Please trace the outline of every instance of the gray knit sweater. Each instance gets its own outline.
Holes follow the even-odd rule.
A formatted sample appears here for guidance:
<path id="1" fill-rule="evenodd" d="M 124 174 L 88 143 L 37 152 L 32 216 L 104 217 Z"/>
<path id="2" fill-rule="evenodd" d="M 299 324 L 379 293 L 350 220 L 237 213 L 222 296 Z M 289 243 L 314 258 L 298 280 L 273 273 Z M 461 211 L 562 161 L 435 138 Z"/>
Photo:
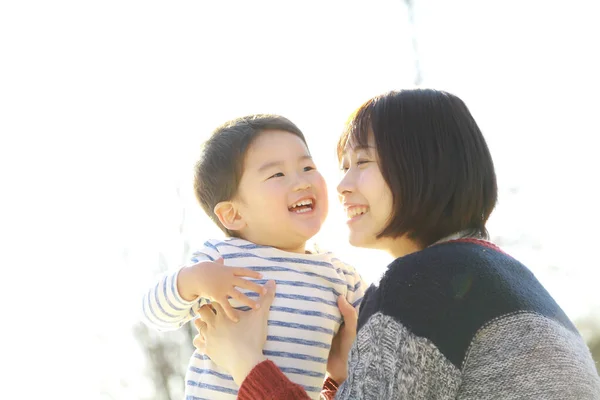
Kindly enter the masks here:
<path id="1" fill-rule="evenodd" d="M 409 399 L 418 400 L 451 399 L 470 400 L 501 399 L 600 400 L 600 380 L 588 348 L 569 319 L 528 269 L 489 242 L 467 239 L 438 244 L 393 262 L 377 287 L 372 286 L 367 292 L 361 306 L 358 336 L 350 354 L 349 377 L 339 388 L 336 399 Z"/>

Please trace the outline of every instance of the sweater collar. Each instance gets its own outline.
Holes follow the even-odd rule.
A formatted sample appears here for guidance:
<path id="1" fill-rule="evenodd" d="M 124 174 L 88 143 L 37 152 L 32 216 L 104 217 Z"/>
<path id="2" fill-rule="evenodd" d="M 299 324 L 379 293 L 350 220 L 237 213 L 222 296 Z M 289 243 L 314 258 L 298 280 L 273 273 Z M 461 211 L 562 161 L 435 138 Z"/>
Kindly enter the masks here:
<path id="1" fill-rule="evenodd" d="M 435 242 L 429 246 L 427 247 L 430 247 L 438 244 L 456 240 L 465 239 L 474 239 L 481 240 L 487 242 L 480 234 L 465 230 L 466 231 L 460 231 L 447 236 Z"/>

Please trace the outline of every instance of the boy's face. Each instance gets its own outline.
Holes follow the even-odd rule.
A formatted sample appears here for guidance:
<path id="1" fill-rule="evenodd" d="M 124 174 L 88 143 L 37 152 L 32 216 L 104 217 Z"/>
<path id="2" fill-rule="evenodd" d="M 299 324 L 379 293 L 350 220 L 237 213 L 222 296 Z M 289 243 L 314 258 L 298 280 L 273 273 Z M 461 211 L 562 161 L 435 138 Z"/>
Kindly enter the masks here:
<path id="1" fill-rule="evenodd" d="M 327 215 L 328 209 L 328 201 L 325 181 L 318 171 L 304 142 L 297 136 L 286 131 L 274 130 L 261 133 L 249 147 L 244 161 L 243 172 L 234 204 L 246 226 L 240 231 L 242 237 L 257 244 L 267 245 L 294 252 L 304 252 L 305 242 L 318 233 Z"/>

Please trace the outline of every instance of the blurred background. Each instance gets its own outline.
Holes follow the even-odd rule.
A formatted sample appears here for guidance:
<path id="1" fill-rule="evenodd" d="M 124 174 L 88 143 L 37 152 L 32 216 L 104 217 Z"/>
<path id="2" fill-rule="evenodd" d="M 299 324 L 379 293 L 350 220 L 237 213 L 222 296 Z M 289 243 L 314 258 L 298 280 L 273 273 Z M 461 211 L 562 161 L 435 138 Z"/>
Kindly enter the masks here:
<path id="1" fill-rule="evenodd" d="M 493 240 L 532 270 L 580 329 L 596 358 L 600 362 L 600 262 L 597 254 L 599 157 L 596 145 L 600 127 L 598 113 L 600 28 L 598 2 L 590 0 L 557 1 L 405 0 L 383 1 L 244 1 L 210 2 L 110 1 L 98 2 L 3 2 L 0 6 L 0 97 L 1 257 L 5 286 L 0 295 L 5 318 L 1 332 L 2 398 L 38 398 L 55 391 L 59 398 L 158 400 L 182 399 L 185 368 L 192 350 L 190 329 L 158 334 L 138 322 L 142 296 L 149 284 L 164 270 L 179 267 L 205 238 L 221 235 L 202 213 L 192 194 L 192 168 L 203 140 L 224 120 L 251 113 L 279 113 L 293 120 L 303 131 L 331 192 L 330 217 L 315 242 L 351 261 L 369 283 L 377 280 L 390 260 L 374 252 L 350 248 L 334 190 L 339 176 L 335 155 L 335 142 L 348 115 L 369 97 L 391 89 L 430 87 L 450 91 L 465 100 L 485 135 L 496 165 L 500 191 L 499 204 L 488 225 Z"/>

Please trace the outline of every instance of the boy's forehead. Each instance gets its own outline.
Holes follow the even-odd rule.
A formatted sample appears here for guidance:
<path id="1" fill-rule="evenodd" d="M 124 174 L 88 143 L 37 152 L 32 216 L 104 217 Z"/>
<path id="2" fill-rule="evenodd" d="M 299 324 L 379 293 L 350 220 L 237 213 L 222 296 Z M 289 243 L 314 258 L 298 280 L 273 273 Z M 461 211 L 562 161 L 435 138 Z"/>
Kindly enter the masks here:
<path id="1" fill-rule="evenodd" d="M 259 172 L 275 165 L 313 159 L 308 148 L 302 139 L 294 134 L 284 131 L 266 131 L 256 138 L 249 147 L 245 155 L 244 169 L 248 168 Z"/>
<path id="2" fill-rule="evenodd" d="M 262 151 L 260 150 L 272 151 L 275 146 L 283 149 L 293 146 L 299 146 L 307 151 L 308 151 L 307 146 L 303 139 L 293 133 L 281 130 L 268 130 L 262 132 L 257 136 L 253 140 L 249 147 L 249 151 Z"/>

